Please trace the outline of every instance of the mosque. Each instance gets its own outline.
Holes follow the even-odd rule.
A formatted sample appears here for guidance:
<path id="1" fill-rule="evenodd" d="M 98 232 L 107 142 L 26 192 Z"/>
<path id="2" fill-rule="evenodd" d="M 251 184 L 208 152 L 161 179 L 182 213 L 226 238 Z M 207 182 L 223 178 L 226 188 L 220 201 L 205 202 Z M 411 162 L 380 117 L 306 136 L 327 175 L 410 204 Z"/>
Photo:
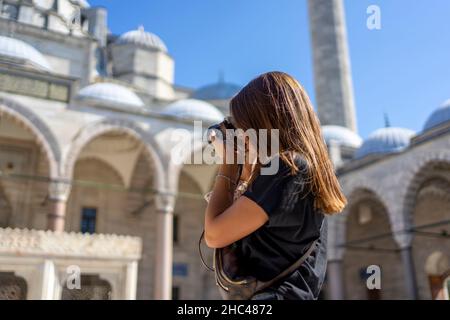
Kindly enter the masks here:
<path id="1" fill-rule="evenodd" d="M 0 0 L 0 299 L 219 299 L 213 275 L 201 265 L 197 250 L 197 242 L 202 230 L 205 203 L 203 196 L 211 187 L 215 173 L 214 166 L 180 163 L 179 156 L 188 159 L 202 152 L 202 139 L 194 133 L 193 121 L 202 121 L 203 128 L 223 119 L 229 100 L 241 88 L 222 79 L 197 90 L 174 85 L 175 64 L 169 49 L 159 37 L 141 27 L 118 36 L 109 33 L 106 8 L 92 7 L 85 0 Z M 449 286 L 450 158 L 450 101 L 430 115 L 421 132 L 387 126 L 376 131 L 364 141 L 358 136 L 342 0 L 314 0 L 309 3 L 318 113 L 322 123 L 324 136 L 349 203 L 344 213 L 329 219 L 328 273 L 322 299 L 448 299 Z M 368 290 L 365 284 L 368 265 L 379 265 L 382 271 L 381 290 Z M 172 152 L 181 141 L 198 146 L 182 154 Z"/>

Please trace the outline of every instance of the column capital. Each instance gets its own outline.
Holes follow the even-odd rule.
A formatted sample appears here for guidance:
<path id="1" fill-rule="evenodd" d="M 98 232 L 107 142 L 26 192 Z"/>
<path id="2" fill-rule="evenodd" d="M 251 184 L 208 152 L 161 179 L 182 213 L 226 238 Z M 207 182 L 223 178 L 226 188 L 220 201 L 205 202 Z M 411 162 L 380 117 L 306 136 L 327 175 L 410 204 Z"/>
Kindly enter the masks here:
<path id="1" fill-rule="evenodd" d="M 413 234 L 408 230 L 403 229 L 399 230 L 394 230 L 394 238 L 398 245 L 400 249 L 406 249 L 411 247 L 412 246 Z"/>
<path id="2" fill-rule="evenodd" d="M 175 206 L 175 194 L 171 192 L 158 192 L 155 197 L 155 205 L 158 212 L 163 213 L 169 213 L 167 214 L 173 213 Z"/>
<path id="3" fill-rule="evenodd" d="M 403 249 L 411 247 L 413 238 L 413 235 L 411 231 L 411 227 L 413 226 L 412 217 L 404 214 L 396 214 L 398 215 L 393 215 L 391 223 L 392 223 L 392 230 L 394 239 L 397 243 L 400 249 Z"/>
<path id="4" fill-rule="evenodd" d="M 58 179 L 59 180 L 54 180 L 50 181 L 49 186 L 49 199 L 53 201 L 59 201 L 66 202 L 68 199 L 71 189 L 71 185 L 70 181 L 66 180 Z"/>

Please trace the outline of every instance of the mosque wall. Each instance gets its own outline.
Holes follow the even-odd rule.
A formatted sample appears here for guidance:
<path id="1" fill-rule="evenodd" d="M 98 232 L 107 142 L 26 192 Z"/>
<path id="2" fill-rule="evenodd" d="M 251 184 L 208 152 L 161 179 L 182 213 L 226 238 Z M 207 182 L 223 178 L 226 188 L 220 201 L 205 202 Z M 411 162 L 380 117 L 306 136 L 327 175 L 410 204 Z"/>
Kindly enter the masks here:
<path id="1" fill-rule="evenodd" d="M 7 36 L 24 41 L 34 47 L 47 58 L 51 67 L 56 73 L 80 79 L 81 84 L 85 85 L 90 82 L 91 74 L 95 68 L 95 54 L 96 42 L 89 38 L 85 37 L 67 37 L 66 35 L 41 29 L 37 27 L 23 24 L 18 24 L 4 19 L 0 19 L 0 35 Z"/>
<path id="2" fill-rule="evenodd" d="M 402 153 L 390 155 L 357 167 L 358 163 L 349 163 L 340 176 L 340 181 L 349 199 L 349 208 L 357 204 L 352 199 L 352 194 L 359 189 L 368 189 L 373 191 L 386 208 L 385 220 L 382 225 L 374 221 L 367 225 L 365 230 L 357 224 L 351 214 L 345 218 L 347 228 L 345 242 L 357 238 L 356 233 L 362 239 L 375 235 L 392 234 L 391 245 L 404 247 L 411 246 L 420 299 L 431 299 L 430 276 L 426 270 L 427 262 L 431 254 L 438 252 L 444 253 L 439 272 L 443 273 L 450 268 L 449 261 L 450 243 L 445 236 L 449 232 L 448 221 L 450 214 L 450 152 L 450 139 L 448 133 L 412 146 Z M 347 298 L 366 299 L 368 294 L 358 274 L 358 267 L 371 264 L 380 265 L 382 270 L 382 283 L 389 287 L 381 290 L 381 298 L 405 299 L 403 280 L 404 276 L 402 263 L 399 259 L 399 252 L 385 253 L 366 250 L 355 252 L 344 247 L 344 280 Z M 420 227 L 408 236 L 398 231 Z M 384 248 L 386 244 L 374 242 L 374 246 Z M 350 169 L 351 164 L 356 167 Z"/>

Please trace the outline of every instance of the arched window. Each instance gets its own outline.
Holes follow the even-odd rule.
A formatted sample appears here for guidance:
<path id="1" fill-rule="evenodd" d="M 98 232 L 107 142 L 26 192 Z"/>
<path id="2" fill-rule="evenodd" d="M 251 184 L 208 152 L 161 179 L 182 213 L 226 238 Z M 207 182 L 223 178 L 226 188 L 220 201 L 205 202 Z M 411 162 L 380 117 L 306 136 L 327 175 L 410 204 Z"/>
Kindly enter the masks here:
<path id="1" fill-rule="evenodd" d="M 25 300 L 27 297 L 27 293 L 28 289 L 26 281 L 21 277 L 16 276 L 13 272 L 0 272 L 0 300 Z"/>
<path id="2" fill-rule="evenodd" d="M 4 3 L 1 9 L 1 17 L 4 18 L 13 20 L 17 20 L 18 19 L 19 9 L 18 5 L 8 3 Z"/>

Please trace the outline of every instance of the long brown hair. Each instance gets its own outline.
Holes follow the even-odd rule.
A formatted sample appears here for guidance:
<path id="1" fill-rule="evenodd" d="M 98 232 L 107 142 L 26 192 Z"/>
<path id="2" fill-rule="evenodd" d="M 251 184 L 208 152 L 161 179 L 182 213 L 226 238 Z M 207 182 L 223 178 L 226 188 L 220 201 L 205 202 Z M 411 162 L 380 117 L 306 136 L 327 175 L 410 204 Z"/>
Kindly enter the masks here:
<path id="1" fill-rule="evenodd" d="M 259 76 L 246 85 L 230 102 L 230 113 L 237 127 L 244 130 L 253 129 L 267 129 L 270 135 L 270 129 L 279 129 L 280 158 L 290 167 L 293 174 L 299 171 L 294 159 L 297 153 L 306 160 L 311 191 L 314 195 L 316 208 L 327 214 L 337 213 L 342 211 L 347 202 L 336 176 L 323 138 L 319 121 L 314 111 L 307 93 L 297 80 L 284 72 L 269 72 Z"/>

